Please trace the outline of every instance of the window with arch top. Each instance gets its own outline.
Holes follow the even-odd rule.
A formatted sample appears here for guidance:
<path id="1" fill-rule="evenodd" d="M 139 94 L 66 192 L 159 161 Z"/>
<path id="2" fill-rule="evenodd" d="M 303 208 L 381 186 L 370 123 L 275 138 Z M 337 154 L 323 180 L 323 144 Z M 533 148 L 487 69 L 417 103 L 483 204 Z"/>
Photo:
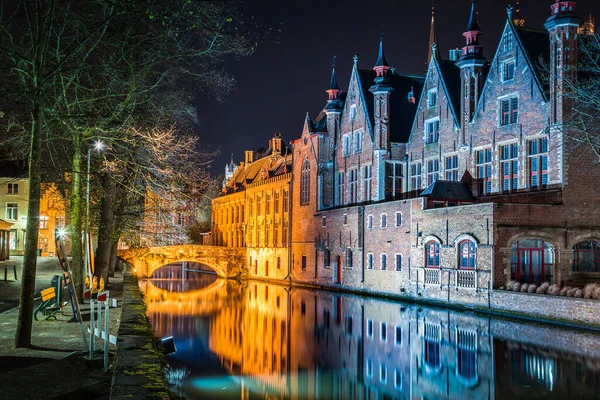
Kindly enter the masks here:
<path id="1" fill-rule="evenodd" d="M 440 243 L 434 240 L 431 240 L 425 244 L 425 266 L 428 268 L 440 268 Z"/>
<path id="2" fill-rule="evenodd" d="M 458 245 L 458 264 L 460 269 L 474 269 L 475 265 L 476 257 L 475 258 L 476 250 L 475 243 L 471 240 L 462 240 Z"/>
<path id="3" fill-rule="evenodd" d="M 310 201 L 310 164 L 308 160 L 309 159 L 305 159 L 302 164 L 301 175 L 300 199 L 300 204 L 308 204 Z"/>

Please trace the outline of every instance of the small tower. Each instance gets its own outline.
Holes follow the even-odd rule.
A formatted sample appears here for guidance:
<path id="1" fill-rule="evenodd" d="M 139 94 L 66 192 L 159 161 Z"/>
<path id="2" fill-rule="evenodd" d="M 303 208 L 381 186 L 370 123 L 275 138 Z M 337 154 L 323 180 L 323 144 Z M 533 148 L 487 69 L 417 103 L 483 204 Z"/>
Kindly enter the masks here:
<path id="1" fill-rule="evenodd" d="M 463 35 L 466 40 L 466 44 L 462 49 L 462 55 L 455 64 L 461 69 L 461 109 L 462 143 L 466 142 L 465 134 L 466 124 L 472 120 L 477 102 L 484 84 L 483 74 L 482 73 L 487 61 L 483 55 L 483 47 L 480 43 L 479 39 L 483 32 L 480 28 L 477 19 L 477 14 L 475 6 L 475 0 L 472 0 L 470 16 L 467 27 Z"/>
<path id="2" fill-rule="evenodd" d="M 232 152 L 230 161 L 225 167 L 225 175 L 224 180 L 222 186 L 225 187 L 229 181 L 233 176 L 237 170 L 238 166 L 235 163 L 233 158 L 233 154 Z"/>
<path id="3" fill-rule="evenodd" d="M 595 34 L 595 20 L 590 10 L 590 13 L 587 20 L 582 24 L 578 31 L 579 35 L 584 35 L 591 36 Z"/>
<path id="4" fill-rule="evenodd" d="M 374 81 L 374 85 L 369 90 L 374 94 L 374 146 L 376 150 L 387 150 L 388 147 L 389 127 L 390 96 L 393 89 L 388 82 L 392 73 L 389 65 L 385 57 L 383 43 L 383 34 L 380 34 L 379 52 L 377 61 L 373 69 L 376 74 Z"/>
<path id="5" fill-rule="evenodd" d="M 431 60 L 433 53 L 433 47 L 435 43 L 437 46 L 437 37 L 435 25 L 434 12 L 434 10 L 435 12 L 433 0 L 432 2 L 431 23 L 430 27 L 429 48 L 428 57 L 425 64 L 428 66 Z"/>
<path id="6" fill-rule="evenodd" d="M 583 21 L 576 12 L 576 1 L 561 1 L 557 0 L 551 7 L 551 16 L 545 21 L 545 28 L 549 32 L 550 40 L 550 93 L 551 123 L 563 123 L 563 111 L 567 106 L 565 103 L 564 94 L 566 81 L 574 80 L 577 73 L 576 69 L 577 65 L 577 36 L 578 30 Z"/>

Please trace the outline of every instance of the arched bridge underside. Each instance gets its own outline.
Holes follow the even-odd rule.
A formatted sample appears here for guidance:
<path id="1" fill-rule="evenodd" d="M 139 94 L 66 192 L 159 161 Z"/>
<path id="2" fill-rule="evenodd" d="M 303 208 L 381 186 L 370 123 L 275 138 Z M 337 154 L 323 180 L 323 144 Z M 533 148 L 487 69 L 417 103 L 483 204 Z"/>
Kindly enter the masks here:
<path id="1" fill-rule="evenodd" d="M 240 276 L 244 268 L 246 256 L 246 248 L 232 248 L 217 246 L 193 245 L 175 245 L 173 246 L 168 246 L 141 248 L 122 250 L 119 251 L 118 256 L 133 266 L 135 275 L 139 277 L 151 277 L 154 271 L 161 267 L 172 263 L 183 262 L 197 262 L 208 266 L 214 270 L 220 278 L 234 278 Z"/>

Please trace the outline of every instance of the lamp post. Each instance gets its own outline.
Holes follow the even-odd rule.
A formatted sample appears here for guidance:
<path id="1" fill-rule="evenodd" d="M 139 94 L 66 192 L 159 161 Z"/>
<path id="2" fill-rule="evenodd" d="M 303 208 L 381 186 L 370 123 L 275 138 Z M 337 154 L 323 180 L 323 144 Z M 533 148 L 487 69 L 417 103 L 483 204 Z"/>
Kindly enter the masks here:
<path id="1" fill-rule="evenodd" d="M 86 273 L 88 276 L 91 275 L 91 270 L 89 242 L 89 217 L 90 209 L 89 205 L 90 201 L 90 179 L 91 157 L 92 150 L 95 150 L 99 152 L 104 148 L 104 143 L 100 141 L 96 141 L 93 147 L 88 148 L 87 157 L 87 164 L 86 187 L 86 205 L 85 228 L 85 237 L 84 241 L 85 255 Z"/>

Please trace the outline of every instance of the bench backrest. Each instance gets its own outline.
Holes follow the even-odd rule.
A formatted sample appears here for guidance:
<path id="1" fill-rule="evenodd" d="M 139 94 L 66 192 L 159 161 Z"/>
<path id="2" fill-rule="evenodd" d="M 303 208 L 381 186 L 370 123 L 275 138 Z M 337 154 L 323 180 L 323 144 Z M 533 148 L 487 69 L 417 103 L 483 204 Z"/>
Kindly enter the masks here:
<path id="1" fill-rule="evenodd" d="M 51 288 L 45 289 L 40 292 L 43 301 L 46 301 L 56 297 L 55 287 L 51 287 Z"/>

